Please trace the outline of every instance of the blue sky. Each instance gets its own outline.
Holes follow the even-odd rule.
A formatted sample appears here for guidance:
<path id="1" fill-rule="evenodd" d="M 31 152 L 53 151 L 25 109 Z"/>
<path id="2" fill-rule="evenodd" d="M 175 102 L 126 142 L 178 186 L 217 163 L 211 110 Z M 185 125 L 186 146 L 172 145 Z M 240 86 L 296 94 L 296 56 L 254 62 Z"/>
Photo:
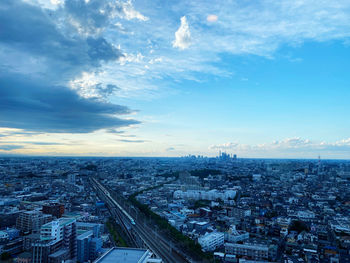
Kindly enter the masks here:
<path id="1" fill-rule="evenodd" d="M 350 158 L 350 125 L 348 120 L 350 91 L 350 1 L 294 1 L 194 1 L 50 0 L 5 0 L 0 3 L 0 143 L 0 153 L 11 154 L 57 155 L 140 156 L 180 156 L 189 154 L 216 155 L 220 149 L 243 157 L 310 158 Z"/>

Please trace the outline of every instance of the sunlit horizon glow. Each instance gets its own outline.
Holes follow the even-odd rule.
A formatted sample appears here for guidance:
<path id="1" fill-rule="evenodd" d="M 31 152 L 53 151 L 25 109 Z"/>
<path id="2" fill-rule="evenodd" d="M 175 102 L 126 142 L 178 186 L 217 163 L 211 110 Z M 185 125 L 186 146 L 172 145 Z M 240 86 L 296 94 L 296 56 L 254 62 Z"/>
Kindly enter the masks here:
<path id="1" fill-rule="evenodd" d="M 97 156 L 178 156 L 193 155 L 216 156 L 220 150 L 248 158 L 299 158 L 350 159 L 350 124 L 348 120 L 350 87 L 350 2 L 343 0 L 327 2 L 309 0 L 274 2 L 262 0 L 247 3 L 235 2 L 216 3 L 212 1 L 179 1 L 175 2 L 132 0 L 5 0 L 0 3 L 0 132 L 0 155 Z"/>

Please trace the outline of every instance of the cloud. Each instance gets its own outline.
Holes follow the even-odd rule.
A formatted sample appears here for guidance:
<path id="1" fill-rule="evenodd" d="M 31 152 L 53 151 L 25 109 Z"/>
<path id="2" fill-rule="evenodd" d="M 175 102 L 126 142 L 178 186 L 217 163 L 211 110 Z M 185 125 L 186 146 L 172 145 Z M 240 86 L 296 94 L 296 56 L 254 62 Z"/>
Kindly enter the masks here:
<path id="1" fill-rule="evenodd" d="M 70 23 L 80 34 L 91 35 L 98 35 L 105 31 L 112 21 L 117 17 L 128 20 L 135 19 L 141 21 L 147 21 L 148 17 L 135 10 L 130 0 L 125 2 L 121 1 L 103 0 L 70 0 L 65 2 L 61 10 L 62 12 Z M 118 22 L 114 25 L 121 26 L 120 22 Z"/>
<path id="2" fill-rule="evenodd" d="M 54 5 L 60 5 L 64 3 L 64 0 L 50 0 L 50 2 Z"/>
<path id="3" fill-rule="evenodd" d="M 281 141 L 275 141 L 270 145 L 271 147 L 284 148 L 295 148 L 306 147 L 314 145 L 311 141 L 307 139 L 303 139 L 299 137 L 296 137 L 292 138 L 288 138 Z M 263 147 L 263 145 L 260 146 Z"/>
<path id="4" fill-rule="evenodd" d="M 45 62 L 45 67 L 51 70 L 55 67 L 54 73 L 76 74 L 76 71 L 88 70 L 92 67 L 98 67 L 101 63 L 116 60 L 122 56 L 121 52 L 102 37 L 84 37 L 76 35 L 68 35 L 63 31 L 70 25 L 64 24 L 61 29 L 50 16 L 40 8 L 17 0 L 5 0 L 1 2 L 0 15 L 0 23 L 2 26 L 0 33 L 0 43 L 3 48 L 8 49 L 4 55 L 9 51 L 27 56 L 27 59 Z M 13 16 L 14 10 L 18 16 Z M 15 67 L 20 65 L 11 65 Z"/>
<path id="5" fill-rule="evenodd" d="M 210 22 L 216 22 L 218 20 L 218 16 L 213 14 L 207 16 L 207 21 Z"/>
<path id="6" fill-rule="evenodd" d="M 124 56 L 120 60 L 122 67 L 109 67 L 105 76 L 122 89 L 117 94 L 124 97 L 132 97 L 152 99 L 161 96 L 169 96 L 169 92 L 176 93 L 176 84 L 184 80 L 203 82 L 212 77 L 232 77 L 236 67 L 231 67 L 226 63 L 220 63 L 222 59 L 228 55 L 253 55 L 273 58 L 280 49 L 283 56 L 284 49 L 279 48 L 287 46 L 296 48 L 306 42 L 320 42 L 336 40 L 343 42 L 350 37 L 350 1 L 340 0 L 335 3 L 328 1 L 280 1 L 261 0 L 247 3 L 228 1 L 214 7 L 209 1 L 171 1 L 164 6 L 157 1 L 152 1 L 147 3 L 137 2 L 143 12 L 151 17 L 148 23 L 137 23 L 135 20 L 122 21 L 123 27 L 133 32 L 134 35 L 120 33 L 120 29 L 116 29 L 116 20 L 112 25 L 115 30 L 111 33 L 114 39 L 115 35 L 122 36 L 117 42 L 122 47 Z M 178 20 L 185 13 L 186 23 L 189 28 L 189 42 L 181 42 L 181 27 Z M 210 15 L 214 15 L 219 18 L 212 27 L 206 19 Z M 159 57 L 163 59 L 156 63 L 148 63 Z M 183 47 L 187 52 L 177 52 Z M 142 54 L 142 59 L 137 59 L 137 54 Z M 178 31 L 176 36 L 174 41 L 174 31 Z"/>
<path id="7" fill-rule="evenodd" d="M 119 139 L 121 140 L 117 140 L 121 142 L 132 143 L 142 143 L 147 142 L 149 141 L 143 140 L 135 140 L 123 139 Z"/>
<path id="8" fill-rule="evenodd" d="M 25 147 L 21 145 L 0 145 L 0 150 L 6 151 L 10 151 L 18 149 L 21 149 Z"/>
<path id="9" fill-rule="evenodd" d="M 212 145 L 208 148 L 210 149 L 217 150 L 235 149 L 238 146 L 240 145 L 238 143 L 228 142 L 230 143 L 226 143 L 217 145 Z"/>
<path id="10" fill-rule="evenodd" d="M 10 144 L 19 144 L 17 143 L 23 144 L 38 145 L 42 146 L 49 145 L 66 145 L 63 143 L 53 142 L 49 142 L 33 141 L 5 141 L 5 143 Z M 0 143 L 3 143 L 3 141 L 0 141 Z"/>
<path id="11" fill-rule="evenodd" d="M 255 144 L 251 145 L 230 142 L 222 144 L 209 146 L 209 150 L 227 150 L 243 152 L 250 153 L 274 153 L 278 152 L 283 153 L 297 153 L 295 152 L 304 153 L 311 153 L 315 154 L 332 152 L 334 153 L 339 152 L 345 152 L 350 151 L 350 138 L 334 142 L 314 141 L 308 139 L 304 139 L 299 137 L 295 137 L 293 138 L 288 138 L 278 141 L 274 141 L 270 143 Z"/>
<path id="12" fill-rule="evenodd" d="M 90 25 L 91 29 L 84 31 L 99 32 L 95 37 L 100 36 L 111 39 L 126 50 L 122 54 L 142 54 L 144 60 L 124 60 L 123 67 L 110 67 L 105 77 L 109 78 L 111 83 L 121 88 L 120 95 L 127 97 L 136 96 L 144 98 L 145 94 L 158 95 L 164 91 L 160 87 L 174 85 L 174 81 L 180 81 L 186 79 L 197 81 L 205 81 L 205 75 L 231 77 L 233 69 L 219 62 L 226 54 L 237 55 L 250 54 L 272 58 L 281 47 L 286 46 L 297 47 L 305 42 L 322 42 L 332 40 L 339 40 L 345 44 L 350 36 L 349 1 L 345 0 L 333 1 L 295 1 L 291 0 L 281 1 L 260 0 L 247 3 L 228 1 L 214 7 L 209 1 L 194 1 L 190 3 L 182 1 L 169 2 L 166 6 L 162 6 L 158 1 L 152 1 L 146 4 L 142 2 L 137 2 L 140 9 L 151 18 L 147 23 L 142 22 L 146 16 L 126 15 L 128 8 L 135 9 L 130 1 L 115 1 L 99 0 L 83 1 L 71 0 L 83 4 L 82 11 L 86 8 L 93 9 L 82 12 L 76 7 L 74 13 L 78 13 L 74 19 L 79 21 L 79 17 L 86 13 L 87 20 L 96 19 L 97 22 L 87 22 L 82 24 Z M 178 17 L 184 14 L 191 23 L 189 44 L 182 46 L 180 30 L 178 40 L 172 41 L 174 34 L 174 28 L 178 28 Z M 98 8 L 94 9 L 92 4 L 100 6 L 112 6 L 113 12 L 104 11 L 98 14 Z M 172 48 L 175 44 L 177 50 L 190 44 L 196 47 L 182 53 L 178 52 Z M 209 26 L 206 19 L 213 15 L 219 17 L 214 26 Z M 161 62 L 152 64 L 146 63 L 157 57 L 164 57 Z M 135 34 L 131 35 L 123 32 L 125 28 Z M 64 19 L 60 16 L 54 18 L 58 21 Z M 198 78 L 198 72 L 203 75 Z M 81 22 L 86 18 L 82 17 Z"/>
<path id="13" fill-rule="evenodd" d="M 20 136 L 31 137 L 36 135 L 43 134 L 39 132 L 34 132 L 26 131 L 18 129 L 1 129 L 0 127 L 1 131 L 0 132 L 4 133 L 2 134 L 0 134 L 0 137 L 10 137 L 14 136 L 17 137 L 18 135 Z"/>
<path id="14" fill-rule="evenodd" d="M 122 17 L 123 17 L 128 20 L 135 19 L 143 21 L 145 21 L 149 20 L 149 18 L 143 15 L 139 12 L 135 10 L 132 4 L 131 0 L 129 0 L 127 1 L 121 4 L 121 5 L 123 13 Z"/>
<path id="15" fill-rule="evenodd" d="M 92 0 L 88 1 L 82 0 L 70 0 L 64 2 L 64 5 L 61 10 L 66 16 L 66 18 L 70 23 L 81 34 L 93 35 L 97 35 L 101 33 L 108 24 L 109 20 L 113 17 L 115 12 L 121 11 L 116 8 L 116 4 L 112 4 L 112 1 L 100 0 Z"/>
<path id="16" fill-rule="evenodd" d="M 120 88 L 115 85 L 111 84 L 106 85 L 100 82 L 99 81 L 94 73 L 91 73 L 83 72 L 81 76 L 71 81 L 70 82 L 69 84 L 71 88 L 77 91 L 79 95 L 85 98 L 94 98 L 101 99 L 105 100 L 116 92 L 120 90 Z"/>
<path id="17" fill-rule="evenodd" d="M 349 12 L 350 4 L 347 0 L 342 0 L 334 2 L 320 1 L 295 1 L 291 0 L 283 1 L 278 1 L 260 0 L 245 4 L 238 2 L 226 2 L 218 7 L 214 7 L 210 4 L 194 3 L 187 8 L 188 16 L 195 17 L 199 14 L 214 14 L 221 18 L 214 29 L 198 25 L 194 26 L 194 35 L 200 37 L 198 44 L 202 50 L 221 52 L 225 52 L 233 54 L 251 54 L 263 56 L 272 56 L 275 51 L 283 45 L 287 45 L 294 46 L 299 45 L 306 41 L 314 41 L 319 42 L 331 40 L 348 38 L 350 25 Z"/>
<path id="18" fill-rule="evenodd" d="M 113 129 L 106 129 L 107 134 L 108 133 L 115 134 L 122 134 L 126 132 L 124 131 L 120 131 Z"/>
<path id="19" fill-rule="evenodd" d="M 62 143 L 50 142 L 41 142 L 27 141 L 25 141 L 20 143 L 23 143 L 35 145 L 39 145 L 41 146 L 48 145 L 66 145 Z"/>
<path id="20" fill-rule="evenodd" d="M 60 133 L 84 133 L 107 128 L 117 128 L 139 123 L 138 121 L 127 119 L 121 119 L 116 115 L 124 115 L 132 112 L 127 107 L 99 101 L 93 98 L 82 98 L 72 90 L 66 87 L 45 85 L 46 83 L 39 84 L 37 81 L 32 81 L 24 76 L 16 75 L 11 77 L 8 75 L 4 76 L 0 74 L 0 111 L 2 114 L 0 118 L 0 126 L 23 129 L 33 131 Z"/>
<path id="21" fill-rule="evenodd" d="M 145 49 L 146 44 L 150 46 L 149 53 L 141 52 L 145 57 L 144 62 L 127 66 L 128 72 L 124 67 L 121 71 L 126 72 L 131 76 L 138 72 L 146 72 L 138 81 L 137 86 L 148 87 L 159 79 L 166 81 L 171 78 L 170 82 L 186 79 L 197 81 L 203 81 L 207 75 L 230 77 L 234 68 L 228 67 L 226 63 L 220 63 L 221 59 L 227 55 L 253 55 L 271 58 L 284 46 L 297 47 L 306 42 L 322 42 L 332 40 L 346 41 L 350 36 L 350 20 L 349 16 L 350 2 L 345 0 L 335 2 L 325 1 L 295 1 L 291 0 L 281 1 L 260 0 L 244 3 L 237 1 L 228 1 L 214 7 L 209 1 L 194 1 L 190 3 L 182 1 L 171 2 L 166 6 L 167 10 L 160 10 L 158 2 L 148 2 L 146 10 L 153 12 L 152 23 L 143 23 L 133 28 L 134 36 L 139 36 L 137 42 L 128 38 L 123 39 L 122 46 L 126 46 Z M 186 13 L 186 26 L 190 25 L 188 42 L 182 42 L 183 27 L 178 27 L 178 16 Z M 145 63 L 156 56 L 163 56 L 163 62 L 152 65 L 145 71 Z M 177 49 L 188 48 L 189 44 L 194 47 L 185 52 L 181 53 L 169 48 L 169 39 L 173 39 L 176 29 L 175 39 L 171 45 Z M 211 14 L 219 17 L 214 26 L 208 26 L 207 16 Z M 126 80 L 118 80 L 121 88 L 133 86 Z M 198 78 L 198 72 L 204 77 Z"/>
<path id="22" fill-rule="evenodd" d="M 191 35 L 188 23 L 185 15 L 182 17 L 181 18 L 181 24 L 177 31 L 175 33 L 175 39 L 173 42 L 173 47 L 176 48 L 183 50 L 187 48 L 191 45 Z"/>
<path id="23" fill-rule="evenodd" d="M 58 13 L 46 10 L 34 5 L 17 0 L 3 0 L 0 4 L 0 22 L 1 26 L 0 35 L 0 127 L 17 128 L 35 132 L 68 133 L 92 132 L 100 129 L 124 127 L 140 122 L 129 119 L 123 119 L 118 116 L 133 112 L 127 107 L 113 104 L 95 97 L 84 98 L 75 90 L 70 88 L 69 80 L 74 79 L 83 73 L 97 70 L 105 63 L 116 61 L 123 56 L 121 51 L 103 37 L 75 34 L 71 24 L 64 20 L 57 22 L 55 15 L 63 11 L 59 9 Z M 97 84 L 95 88 L 101 99 L 105 98 L 118 89 L 114 84 Z M 101 26 L 105 21 L 91 10 L 98 1 L 91 0 L 89 8 L 86 19 L 95 21 L 93 26 Z M 68 12 L 72 13 L 80 4 L 82 8 L 86 8 L 87 1 L 66 1 L 63 7 Z"/>
<path id="24" fill-rule="evenodd" d="M 130 54 L 124 53 L 120 60 L 120 64 L 123 65 L 124 65 L 128 62 L 141 63 L 143 61 L 144 57 L 139 51 L 136 55 L 132 54 Z"/>
<path id="25" fill-rule="evenodd" d="M 174 147 L 170 147 L 165 150 L 167 151 L 174 151 L 176 149 Z"/>

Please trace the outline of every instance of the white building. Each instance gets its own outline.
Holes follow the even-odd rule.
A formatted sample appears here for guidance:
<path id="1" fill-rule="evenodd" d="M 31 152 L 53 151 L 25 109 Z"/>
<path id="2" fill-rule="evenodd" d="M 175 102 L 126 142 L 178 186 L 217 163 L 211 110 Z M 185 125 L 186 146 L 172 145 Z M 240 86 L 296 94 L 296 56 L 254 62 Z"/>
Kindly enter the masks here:
<path id="1" fill-rule="evenodd" d="M 213 251 L 224 244 L 224 233 L 218 232 L 213 232 L 211 233 L 207 233 L 199 238 L 198 237 L 198 242 L 201 246 L 203 251 Z"/>
<path id="2" fill-rule="evenodd" d="M 241 231 L 236 230 L 236 229 L 235 225 L 232 225 L 227 233 L 226 231 L 225 234 L 225 241 L 233 243 L 237 243 L 239 241 L 243 241 L 249 239 L 249 232 Z"/>
<path id="3" fill-rule="evenodd" d="M 315 218 L 315 213 L 311 211 L 299 211 L 297 212 L 297 216 L 299 219 L 306 220 L 310 220 Z"/>
<path id="4" fill-rule="evenodd" d="M 40 233 L 40 240 L 32 243 L 32 250 L 33 262 L 48 262 L 49 257 L 56 257 L 60 258 L 62 255 L 62 259 L 74 259 L 76 256 L 77 239 L 76 230 L 76 220 L 72 218 L 61 218 L 48 223 L 41 226 Z"/>
<path id="5" fill-rule="evenodd" d="M 219 199 L 224 201 L 227 200 L 232 199 L 236 196 L 236 192 L 235 190 L 231 190 L 219 191 L 215 189 L 209 191 L 199 190 L 192 190 L 184 191 L 178 190 L 174 192 L 173 197 L 176 199 L 184 199 L 203 200 L 215 200 Z"/>

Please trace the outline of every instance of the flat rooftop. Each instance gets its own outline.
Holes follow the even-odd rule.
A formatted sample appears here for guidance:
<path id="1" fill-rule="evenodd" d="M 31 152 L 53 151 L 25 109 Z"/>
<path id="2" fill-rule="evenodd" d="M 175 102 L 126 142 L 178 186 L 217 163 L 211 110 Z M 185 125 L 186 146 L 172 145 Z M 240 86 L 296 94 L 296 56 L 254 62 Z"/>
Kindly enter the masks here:
<path id="1" fill-rule="evenodd" d="M 118 248 L 113 248 L 108 251 L 93 263 L 116 263 L 114 262 L 123 263 L 147 263 L 150 256 L 150 254 L 149 250 L 145 249 L 133 248 L 126 248 L 116 247 Z"/>

